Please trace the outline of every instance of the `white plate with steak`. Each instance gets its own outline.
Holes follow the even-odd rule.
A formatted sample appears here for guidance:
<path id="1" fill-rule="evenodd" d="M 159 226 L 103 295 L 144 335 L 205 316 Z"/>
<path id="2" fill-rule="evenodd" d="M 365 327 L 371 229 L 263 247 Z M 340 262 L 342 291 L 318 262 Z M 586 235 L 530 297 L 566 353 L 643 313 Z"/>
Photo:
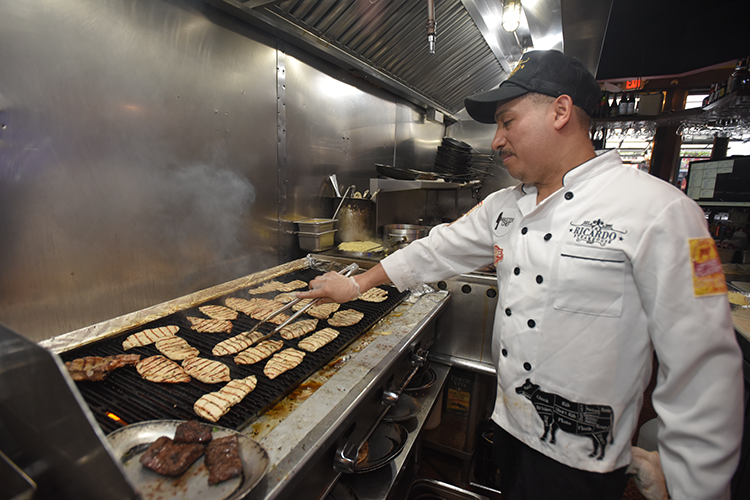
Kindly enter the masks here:
<path id="1" fill-rule="evenodd" d="M 245 435 L 230 429 L 210 424 L 203 424 L 211 428 L 213 440 L 237 435 L 239 446 L 239 452 L 243 470 L 241 475 L 213 485 L 208 486 L 209 472 L 205 464 L 205 455 L 199 458 L 180 476 L 174 477 L 159 474 L 141 464 L 140 459 L 152 443 L 162 437 L 174 438 L 176 428 L 186 421 L 176 420 L 156 420 L 132 424 L 112 432 L 107 436 L 114 453 L 115 458 L 120 460 L 127 476 L 141 494 L 143 500 L 172 500 L 181 499 L 226 500 L 243 498 L 255 487 L 265 474 L 269 464 L 269 459 L 265 450 L 257 443 Z"/>

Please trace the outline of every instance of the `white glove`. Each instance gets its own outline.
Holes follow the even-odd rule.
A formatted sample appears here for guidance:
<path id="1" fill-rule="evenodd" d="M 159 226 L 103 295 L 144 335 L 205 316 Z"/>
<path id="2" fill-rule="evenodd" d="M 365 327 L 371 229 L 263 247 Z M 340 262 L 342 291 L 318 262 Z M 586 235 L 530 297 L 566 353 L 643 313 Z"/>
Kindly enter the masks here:
<path id="1" fill-rule="evenodd" d="M 660 463 L 659 455 L 657 451 L 649 452 L 641 448 L 633 446 L 631 449 L 632 455 L 632 460 L 625 474 L 634 474 L 634 481 L 639 492 L 648 500 L 668 500 L 669 498 L 662 469 Z"/>
<path id="2" fill-rule="evenodd" d="M 357 299 L 361 295 L 359 285 L 353 277 L 347 277 L 336 272 L 329 272 L 310 281 L 311 291 L 297 293 L 297 298 L 322 298 L 321 303 L 332 302 L 343 303 Z"/>

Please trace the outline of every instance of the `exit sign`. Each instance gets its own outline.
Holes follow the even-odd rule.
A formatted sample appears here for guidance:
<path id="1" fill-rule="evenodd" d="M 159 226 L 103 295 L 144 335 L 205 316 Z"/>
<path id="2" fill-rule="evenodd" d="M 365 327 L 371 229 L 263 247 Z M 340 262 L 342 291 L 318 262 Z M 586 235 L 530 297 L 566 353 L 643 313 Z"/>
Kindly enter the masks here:
<path id="1" fill-rule="evenodd" d="M 627 80 L 625 83 L 625 90 L 632 90 L 639 89 L 641 84 L 641 80 L 639 79 L 635 79 L 633 80 Z"/>

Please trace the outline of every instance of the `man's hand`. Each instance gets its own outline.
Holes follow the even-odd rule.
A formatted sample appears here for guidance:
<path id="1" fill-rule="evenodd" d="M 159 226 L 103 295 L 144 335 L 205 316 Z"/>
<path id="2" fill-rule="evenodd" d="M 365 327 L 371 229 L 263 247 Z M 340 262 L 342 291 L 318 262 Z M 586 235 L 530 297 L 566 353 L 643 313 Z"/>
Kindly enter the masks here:
<path id="1" fill-rule="evenodd" d="M 357 299 L 360 295 L 360 289 L 356 280 L 352 277 L 347 277 L 341 274 L 334 272 L 329 272 L 316 278 L 310 282 L 311 291 L 305 292 L 297 292 L 297 298 L 321 298 L 320 303 L 334 302 L 343 303 Z"/>

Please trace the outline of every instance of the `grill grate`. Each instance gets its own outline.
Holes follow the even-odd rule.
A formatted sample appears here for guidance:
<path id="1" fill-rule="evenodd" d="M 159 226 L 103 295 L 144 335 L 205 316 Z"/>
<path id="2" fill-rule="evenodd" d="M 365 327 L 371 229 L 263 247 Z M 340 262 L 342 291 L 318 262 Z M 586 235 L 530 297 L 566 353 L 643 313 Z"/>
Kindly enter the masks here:
<path id="1" fill-rule="evenodd" d="M 238 365 L 233 362 L 234 355 L 218 357 L 211 352 L 216 344 L 253 327 L 258 322 L 240 312 L 230 333 L 201 333 L 191 329 L 187 316 L 205 317 L 197 307 L 210 304 L 222 305 L 227 297 L 251 298 L 256 297 L 273 298 L 278 292 L 251 296 L 243 289 L 150 322 L 116 336 L 100 340 L 61 354 L 62 361 L 67 361 L 86 356 L 106 356 L 127 353 L 141 354 L 142 358 L 161 354 L 153 344 L 124 351 L 121 342 L 131 334 L 144 329 L 177 324 L 180 328 L 177 334 L 200 351 L 200 357 L 220 361 L 229 367 L 232 380 L 255 375 L 258 381 L 256 388 L 217 422 L 218 425 L 237 430 L 245 428 L 261 413 L 289 393 L 300 383 L 330 360 L 339 352 L 393 309 L 407 296 L 408 292 L 399 293 L 394 287 L 382 286 L 388 293 L 388 298 L 382 303 L 371 303 L 359 300 L 343 305 L 341 309 L 350 308 L 366 314 L 359 323 L 350 327 L 336 327 L 340 335 L 330 343 L 315 352 L 307 352 L 301 364 L 270 381 L 262 372 L 269 358 L 253 365 Z M 200 418 L 193 410 L 193 403 L 206 393 L 219 390 L 225 383 L 207 384 L 194 379 L 190 383 L 176 384 L 159 384 L 143 380 L 133 366 L 114 370 L 103 382 L 77 382 L 78 388 L 103 431 L 107 434 L 125 425 L 147 420 L 168 419 L 187 420 Z M 305 269 L 274 278 L 278 281 L 288 282 L 298 279 L 308 282 L 323 272 L 311 269 Z M 284 348 L 295 347 L 301 339 L 283 340 Z M 326 320 L 319 320 L 317 331 L 328 326 Z M 109 412 L 117 416 L 121 421 L 111 418 Z M 310 318 L 303 314 L 300 319 Z M 274 339 L 282 340 L 277 334 Z"/>

